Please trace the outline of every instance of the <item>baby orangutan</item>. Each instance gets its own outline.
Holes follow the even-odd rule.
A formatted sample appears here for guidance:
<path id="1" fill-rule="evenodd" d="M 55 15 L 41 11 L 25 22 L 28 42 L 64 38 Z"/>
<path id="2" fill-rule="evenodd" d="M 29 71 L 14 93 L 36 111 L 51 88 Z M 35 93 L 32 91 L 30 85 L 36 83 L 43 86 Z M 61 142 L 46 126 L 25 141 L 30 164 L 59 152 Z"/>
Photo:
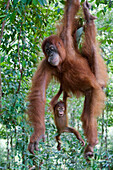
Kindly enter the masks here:
<path id="1" fill-rule="evenodd" d="M 58 151 L 59 150 L 61 149 L 61 145 L 60 138 L 61 133 L 65 132 L 74 133 L 74 134 L 77 138 L 78 140 L 82 142 L 82 146 L 86 145 L 85 144 L 84 140 L 81 137 L 78 131 L 73 128 L 69 127 L 68 126 L 68 118 L 66 108 L 66 101 L 67 95 L 68 94 L 64 93 L 63 101 L 60 101 L 55 104 L 54 104 L 53 100 L 54 102 L 54 97 L 52 100 L 50 104 L 51 104 L 53 109 L 54 117 L 55 124 L 57 128 L 57 131 L 58 135 L 56 136 L 56 140 L 58 144 L 57 147 Z"/>

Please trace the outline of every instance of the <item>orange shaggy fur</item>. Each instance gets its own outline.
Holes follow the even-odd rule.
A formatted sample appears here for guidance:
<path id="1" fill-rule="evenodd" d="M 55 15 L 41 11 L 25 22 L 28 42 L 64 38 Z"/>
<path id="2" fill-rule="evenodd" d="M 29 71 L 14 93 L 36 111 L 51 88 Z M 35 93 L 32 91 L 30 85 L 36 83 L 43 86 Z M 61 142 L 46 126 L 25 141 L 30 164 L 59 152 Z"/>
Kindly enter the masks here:
<path id="1" fill-rule="evenodd" d="M 96 32 L 95 27 L 94 20 L 89 12 L 84 5 L 84 15 L 86 20 L 85 29 L 85 37 L 82 48 L 81 54 L 75 46 L 76 40 L 74 40 L 72 35 L 74 29 L 76 30 L 74 23 L 74 19 L 80 7 L 79 0 L 67 0 L 65 7 L 64 20 L 64 24 L 61 31 L 60 30 L 59 36 L 53 35 L 45 39 L 42 45 L 42 47 L 45 57 L 38 68 L 33 78 L 32 83 L 31 91 L 29 95 L 29 101 L 30 103 L 28 109 L 28 113 L 34 127 L 34 132 L 30 139 L 30 143 L 28 148 L 32 153 L 35 148 L 35 144 L 38 144 L 39 138 L 44 136 L 45 130 L 45 126 L 44 119 L 46 96 L 46 91 L 49 81 L 54 77 L 59 81 L 62 86 L 63 91 L 67 93 L 71 92 L 76 95 L 81 94 L 85 95 L 84 107 L 81 119 L 83 123 L 83 127 L 85 135 L 89 144 L 85 152 L 93 152 L 93 147 L 98 143 L 97 134 L 97 123 L 96 119 L 101 113 L 104 106 L 105 95 L 101 87 L 105 87 L 107 82 L 107 77 L 106 68 L 104 63 L 98 51 L 98 48 L 96 40 Z M 55 67 L 50 65 L 47 61 L 47 57 L 44 48 L 47 42 L 49 42 L 56 46 L 59 52 L 61 59 L 59 66 Z"/>

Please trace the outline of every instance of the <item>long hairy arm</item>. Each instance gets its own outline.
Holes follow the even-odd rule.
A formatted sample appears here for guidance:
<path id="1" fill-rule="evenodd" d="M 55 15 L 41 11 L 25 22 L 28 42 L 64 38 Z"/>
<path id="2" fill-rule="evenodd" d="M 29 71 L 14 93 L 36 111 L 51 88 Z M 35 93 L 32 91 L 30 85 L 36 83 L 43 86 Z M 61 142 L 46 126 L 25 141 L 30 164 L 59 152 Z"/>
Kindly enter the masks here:
<path id="1" fill-rule="evenodd" d="M 79 9 L 80 5 L 80 4 L 79 0 L 67 0 L 65 6 L 64 12 L 64 16 L 62 20 L 62 23 L 64 23 L 59 25 L 61 26 L 58 26 L 58 33 L 59 37 L 63 40 L 65 46 L 69 45 L 70 46 L 71 46 L 73 42 L 70 42 L 70 37 L 71 37 L 73 32 L 75 29 L 75 16 L 77 13 Z"/>
<path id="2" fill-rule="evenodd" d="M 60 84 L 60 88 L 58 92 L 52 99 L 50 103 L 51 107 L 54 108 L 54 107 L 58 101 L 58 99 L 60 96 L 63 90 L 61 85 Z"/>
<path id="3" fill-rule="evenodd" d="M 27 110 L 29 117 L 30 121 L 31 121 L 34 128 L 34 132 L 30 139 L 30 143 L 28 147 L 29 151 L 32 153 L 34 153 L 34 149 L 37 150 L 38 141 L 42 138 L 44 138 L 45 128 L 44 116 L 45 112 L 46 94 L 46 90 L 49 83 L 51 79 L 51 73 L 46 62 L 46 60 L 43 60 L 37 70 L 34 76 L 33 77 L 32 82 L 32 86 L 28 97 L 29 101 L 28 112 Z"/>

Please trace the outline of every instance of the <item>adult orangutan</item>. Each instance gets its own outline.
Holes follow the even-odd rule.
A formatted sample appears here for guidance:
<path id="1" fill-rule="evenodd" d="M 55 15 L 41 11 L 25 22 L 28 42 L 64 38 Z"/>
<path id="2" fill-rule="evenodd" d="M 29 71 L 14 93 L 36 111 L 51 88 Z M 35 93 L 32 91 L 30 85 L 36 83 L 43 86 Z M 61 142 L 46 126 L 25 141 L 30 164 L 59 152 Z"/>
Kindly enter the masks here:
<path id="1" fill-rule="evenodd" d="M 68 94 L 71 92 L 75 95 L 79 96 L 81 94 L 85 95 L 84 107 L 81 119 L 83 123 L 83 127 L 85 135 L 87 139 L 88 144 L 85 150 L 85 154 L 86 158 L 93 155 L 93 147 L 98 143 L 97 134 L 97 123 L 96 119 L 101 113 L 104 106 L 105 95 L 101 87 L 106 86 L 107 76 L 106 69 L 102 59 L 99 55 L 96 41 L 95 37 L 96 35 L 95 31 L 94 18 L 89 12 L 87 3 L 84 3 L 83 8 L 86 22 L 85 27 L 85 38 L 82 49 L 82 53 L 79 52 L 76 45 L 76 41 L 73 37 L 73 31 L 77 29 L 75 24 L 74 26 L 75 20 L 75 16 L 80 8 L 79 0 L 67 0 L 65 7 L 64 19 L 64 23 L 61 32 L 57 35 L 52 35 L 44 40 L 42 46 L 43 51 L 45 55 L 45 57 L 39 66 L 33 78 L 32 83 L 31 91 L 29 95 L 29 101 L 28 114 L 34 128 L 34 132 L 30 139 L 30 142 L 28 148 L 30 152 L 34 154 L 34 150 L 38 150 L 38 143 L 41 138 L 44 138 L 45 128 L 44 118 L 46 98 L 46 90 L 50 81 L 53 77 L 57 79 L 60 83 L 62 87 L 61 91 L 62 90 Z"/>

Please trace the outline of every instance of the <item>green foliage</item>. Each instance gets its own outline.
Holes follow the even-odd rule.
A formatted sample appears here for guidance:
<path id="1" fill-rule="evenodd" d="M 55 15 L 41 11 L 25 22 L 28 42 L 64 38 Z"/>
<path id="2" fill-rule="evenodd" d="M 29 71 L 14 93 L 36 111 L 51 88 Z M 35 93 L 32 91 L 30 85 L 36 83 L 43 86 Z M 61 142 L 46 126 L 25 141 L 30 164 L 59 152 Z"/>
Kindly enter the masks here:
<path id="1" fill-rule="evenodd" d="M 96 13 L 98 18 L 96 22 L 99 34 L 97 38 L 100 42 L 103 56 L 107 65 L 110 79 L 106 91 L 107 96 L 106 107 L 104 114 L 104 116 L 100 117 L 98 121 L 99 127 L 99 138 L 100 144 L 95 149 L 95 159 L 91 159 L 91 164 L 88 164 L 84 158 L 83 153 L 84 149 L 73 134 L 62 134 L 61 138 L 62 144 L 61 152 L 57 151 L 57 144 L 55 140 L 56 130 L 53 119 L 53 116 L 49 107 L 49 103 L 52 97 L 57 93 L 59 86 L 55 81 L 51 82 L 47 91 L 47 102 L 45 110 L 46 136 L 46 140 L 44 144 L 41 140 L 39 146 L 39 150 L 34 157 L 27 151 L 27 147 L 30 136 L 32 133 L 32 129 L 28 123 L 28 118 L 26 114 L 27 106 L 28 104 L 27 97 L 31 84 L 31 78 L 37 66 L 43 57 L 41 46 L 43 39 L 51 34 L 54 34 L 56 30 L 56 24 L 61 18 L 63 14 L 63 8 L 64 0 L 56 1 L 58 0 L 16 0 L 10 1 L 10 6 L 7 11 L 6 8 L 7 0 L 0 0 L 0 20 L 2 24 L 5 20 L 5 27 L 3 33 L 2 41 L 0 49 L 1 63 L 2 87 L 2 104 L 3 112 L 0 118 L 0 169 L 28 169 L 34 165 L 38 168 L 47 169 L 72 169 L 70 170 L 79 169 L 112 169 L 113 165 L 113 150 L 112 139 L 110 136 L 111 127 L 113 123 L 113 89 L 112 91 L 113 83 L 113 51 L 112 47 L 113 39 L 113 25 L 112 20 L 113 16 L 112 5 L 112 1 L 100 0 L 95 1 L 91 0 L 92 4 L 92 13 Z M 83 97 L 79 101 L 72 96 L 68 101 L 68 107 L 69 125 L 75 127 L 79 130 L 84 139 L 80 118 L 83 106 Z M 82 30 L 77 33 L 81 35 Z"/>

